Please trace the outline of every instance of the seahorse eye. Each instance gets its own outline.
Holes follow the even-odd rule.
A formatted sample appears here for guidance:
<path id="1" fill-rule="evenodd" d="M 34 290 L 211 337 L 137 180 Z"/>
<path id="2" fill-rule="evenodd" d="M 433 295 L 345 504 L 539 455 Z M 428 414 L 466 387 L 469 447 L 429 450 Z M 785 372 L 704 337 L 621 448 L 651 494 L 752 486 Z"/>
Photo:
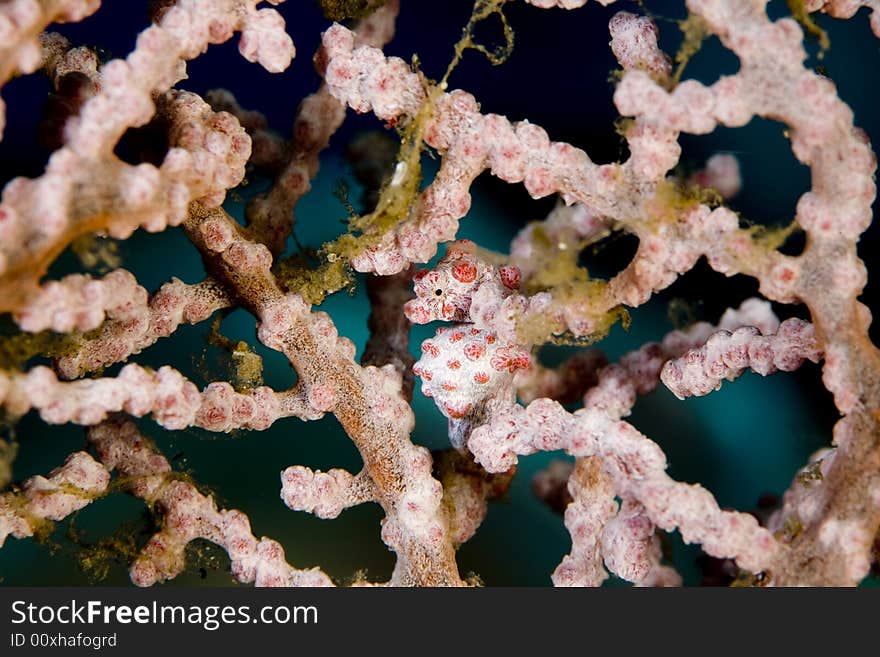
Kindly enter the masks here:
<path id="1" fill-rule="evenodd" d="M 439 288 L 435 290 L 435 296 L 440 297 L 438 296 L 442 296 L 443 293 L 441 288 L 440 290 Z"/>

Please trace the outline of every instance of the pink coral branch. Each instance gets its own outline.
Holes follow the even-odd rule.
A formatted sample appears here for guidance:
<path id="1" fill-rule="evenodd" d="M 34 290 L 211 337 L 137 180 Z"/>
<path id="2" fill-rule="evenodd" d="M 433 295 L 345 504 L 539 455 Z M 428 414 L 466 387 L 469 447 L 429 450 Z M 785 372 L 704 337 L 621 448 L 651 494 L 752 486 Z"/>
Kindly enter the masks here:
<path id="1" fill-rule="evenodd" d="M 469 540 L 477 531 L 488 513 L 488 502 L 503 497 L 509 489 L 515 475 L 515 469 L 502 473 L 489 473 L 473 462 L 469 455 L 453 450 L 446 450 L 435 454 L 436 463 L 435 470 L 443 486 L 443 505 L 446 510 L 449 521 L 451 540 L 455 546 L 459 546 Z"/>
<path id="2" fill-rule="evenodd" d="M 578 458 L 574 466 L 566 461 L 556 460 L 536 477 L 534 483 L 540 497 L 554 505 L 562 501 L 561 489 L 567 483 L 565 506 L 565 523 L 572 538 L 572 548 L 554 572 L 552 578 L 555 586 L 599 586 L 608 578 L 602 563 L 614 574 L 639 586 L 681 586 L 681 578 L 672 567 L 662 564 L 660 544 L 653 522 L 645 515 L 641 505 L 626 499 L 619 509 L 615 499 L 613 482 L 598 457 Z"/>
<path id="3" fill-rule="evenodd" d="M 680 129 L 708 130 L 698 103 L 691 108 L 692 124 L 680 118 L 680 127 L 658 129 L 659 121 L 636 120 L 635 128 L 627 133 L 632 155 L 624 165 L 594 165 L 583 151 L 561 142 L 551 142 L 543 128 L 527 122 L 512 124 L 502 116 L 481 114 L 476 99 L 462 90 L 432 96 L 433 110 L 425 131 L 425 142 L 442 153 L 442 162 L 436 177 L 413 206 L 410 216 L 396 229 L 381 236 L 378 245 L 351 259 L 354 269 L 387 274 L 400 270 L 410 262 L 425 262 L 435 254 L 438 242 L 453 240 L 460 219 L 470 208 L 469 188 L 476 176 L 487 169 L 505 182 L 522 182 L 534 199 L 558 192 L 566 203 L 581 202 L 592 214 L 613 219 L 640 237 L 640 248 L 632 263 L 610 282 L 596 301 L 583 300 L 575 305 L 566 296 L 536 295 L 524 317 L 553 314 L 562 322 L 557 331 L 570 330 L 577 336 L 595 331 L 605 313 L 622 303 L 636 307 L 647 301 L 651 294 L 670 285 L 704 254 L 715 269 L 729 275 L 742 272 L 760 277 L 772 297 L 790 301 L 787 283 L 793 277 L 789 258 L 756 244 L 749 233 L 739 228 L 735 214 L 723 207 L 713 211 L 705 205 L 689 205 L 664 220 L 658 215 L 669 214 L 655 199 L 656 188 L 681 153 L 675 140 Z M 325 78 L 332 94 L 359 112 L 372 110 L 380 119 L 391 120 L 403 114 L 414 115 L 428 99 L 418 77 L 397 58 L 385 58 L 380 51 L 365 46 L 355 47 L 351 33 L 337 25 L 324 34 L 324 50 L 329 61 Z M 623 114 L 634 113 L 626 80 L 639 75 L 660 90 L 638 63 L 648 54 L 634 54 L 628 62 L 636 68 L 625 75 L 614 100 Z M 682 99 L 676 107 L 690 107 L 684 98 L 694 86 L 683 84 Z M 642 86 L 632 93 L 639 103 L 645 102 Z M 636 17 L 620 19 L 620 27 Z"/>
<path id="4" fill-rule="evenodd" d="M 194 205 L 184 225 L 191 240 L 198 247 L 214 275 L 234 289 L 244 305 L 260 319 L 258 337 L 263 344 L 284 353 L 296 370 L 307 399 L 314 407 L 334 414 L 353 440 L 374 483 L 377 500 L 387 514 L 382 530 L 382 538 L 397 554 L 398 558 L 391 584 L 461 585 L 446 519 L 441 507 L 442 487 L 431 475 L 431 457 L 425 448 L 414 446 L 409 437 L 415 419 L 401 392 L 402 378 L 392 365 L 360 368 L 354 361 L 355 349 L 350 340 L 340 337 L 327 313 L 315 312 L 296 294 L 283 294 L 270 270 L 272 256 L 264 245 L 248 241 L 237 224 L 223 210 L 210 210 Z"/>
<path id="5" fill-rule="evenodd" d="M 79 234 L 104 228 L 117 237 L 127 236 L 140 225 L 154 232 L 182 221 L 188 202 L 199 197 L 219 205 L 226 189 L 240 182 L 250 142 L 233 117 L 216 123 L 203 132 L 196 127 L 202 120 L 197 116 L 172 131 L 183 147 L 170 149 L 161 167 L 124 164 L 113 155 L 113 148 L 127 128 L 147 123 L 156 111 L 152 94 L 166 90 L 184 76 L 184 62 L 202 53 L 209 44 L 228 40 L 235 30 L 242 30 L 241 54 L 275 72 L 285 69 L 294 53 L 292 42 L 283 30 L 283 19 L 273 10 L 255 10 L 256 0 L 181 0 L 165 12 L 159 22 L 141 33 L 136 50 L 125 60 L 113 60 L 101 68 L 97 93 L 85 103 L 78 116 L 66 123 L 66 144 L 53 154 L 44 174 L 35 180 L 15 179 L 4 188 L 0 213 L 0 286 L 5 311 L 20 307 L 38 277 L 63 246 Z M 168 98 L 183 119 L 182 105 L 195 114 L 211 111 L 204 102 L 184 92 L 175 92 Z M 204 142 L 206 147 L 196 161 L 185 150 L 194 138 Z M 195 134 L 185 133 L 191 124 Z M 26 244 L 28 248 L 11 247 Z"/>
<path id="6" fill-rule="evenodd" d="M 23 538 L 31 536 L 43 525 L 49 521 L 58 521 L 86 506 L 94 499 L 104 494 L 110 481 L 110 475 L 103 465 L 84 452 L 74 452 L 66 459 L 64 464 L 51 472 L 48 477 L 36 476 L 25 481 L 20 491 L 8 492 L 0 495 L 0 548 L 8 537 Z"/>
<path id="7" fill-rule="evenodd" d="M 345 107 L 331 95 L 325 83 L 320 88 L 302 101 L 293 124 L 293 134 L 289 157 L 268 191 L 257 195 L 247 204 L 246 217 L 254 238 L 266 244 L 274 254 L 280 253 L 294 223 L 294 209 L 298 202 L 311 188 L 310 180 L 316 176 L 319 166 L 319 155 L 326 147 L 331 137 L 339 128 L 345 117 Z M 381 49 L 393 37 L 395 20 L 399 9 L 398 0 L 389 0 L 369 16 L 358 23 L 353 30 L 355 42 Z M 318 52 L 316 63 L 319 73 L 323 73 L 322 55 Z"/>
<path id="8" fill-rule="evenodd" d="M 576 457 L 600 457 L 606 470 L 612 478 L 616 495 L 639 501 L 654 524 L 667 531 L 678 528 L 686 542 L 701 543 L 705 551 L 714 556 L 733 557 L 746 570 L 759 571 L 772 565 L 777 547 L 770 533 L 748 515 L 720 510 L 709 492 L 701 486 L 677 483 L 665 474 L 666 460 L 659 447 L 627 423 L 619 420 L 600 410 L 586 409 L 570 414 L 554 401 L 538 399 L 525 408 L 517 407 L 507 414 L 496 416 L 491 423 L 475 429 L 468 444 L 476 459 L 491 472 L 506 470 L 517 462 L 517 455 L 561 449 Z"/>
<path id="9" fill-rule="evenodd" d="M 615 520 L 605 546 L 608 568 L 630 580 L 641 581 L 656 567 L 652 540 L 653 524 L 667 531 L 678 528 L 687 542 L 700 542 L 709 554 L 735 557 L 745 569 L 758 570 L 771 566 L 777 548 L 771 536 L 749 516 L 721 511 L 707 490 L 675 482 L 664 473 L 666 461 L 659 447 L 619 418 L 629 415 L 638 395 L 648 393 L 657 386 L 663 361 L 702 341 L 714 328 L 702 322 L 686 332 L 673 332 L 660 344 L 650 344 L 623 357 L 620 364 L 606 367 L 598 372 L 598 383 L 584 395 L 585 408 L 569 415 L 559 404 L 548 399 L 536 399 L 524 409 L 517 406 L 493 416 L 488 423 L 473 430 L 468 446 L 477 460 L 490 471 L 502 471 L 517 463 L 516 455 L 561 449 L 581 459 L 598 458 L 611 480 L 615 495 L 622 497 L 630 514 Z M 749 299 L 739 309 L 726 311 L 721 326 L 738 326 L 750 320 L 772 330 L 778 324 L 767 303 Z M 596 570 L 585 566 L 584 546 L 578 543 L 564 571 L 584 582 L 596 582 L 596 576 L 582 574 Z M 643 518 L 651 525 L 644 527 L 642 548 L 630 539 L 636 518 Z M 581 491 L 577 482 L 570 484 L 575 503 L 569 514 L 593 513 L 591 505 L 580 506 L 574 491 Z M 667 579 L 659 570 L 656 577 Z"/>
<path id="10" fill-rule="evenodd" d="M 226 112 L 234 116 L 245 130 L 251 139 L 252 146 L 249 163 L 258 168 L 270 173 L 276 173 L 283 167 L 287 160 L 287 152 L 290 145 L 280 134 L 269 128 L 267 118 L 260 111 L 244 109 L 230 90 L 220 88 L 210 90 L 204 94 L 204 98 L 214 112 Z"/>
<path id="11" fill-rule="evenodd" d="M 139 431 L 132 421 L 114 418 L 89 429 L 89 440 L 94 446 L 107 468 L 118 472 L 128 492 L 142 499 L 162 515 L 162 529 L 150 538 L 130 568 L 131 581 L 138 586 L 149 586 L 175 577 L 185 568 L 185 547 L 193 540 L 200 538 L 216 543 L 230 555 L 232 575 L 242 583 L 254 583 L 258 586 L 332 586 L 331 579 L 318 568 L 299 570 L 285 562 L 283 547 L 275 541 L 265 537 L 258 539 L 253 535 L 247 515 L 237 510 L 218 509 L 213 497 L 204 495 L 189 481 L 174 476 L 169 463 Z"/>
<path id="12" fill-rule="evenodd" d="M 828 490 L 821 517 L 791 539 L 790 550 L 775 566 L 775 583 L 817 583 L 853 584 L 866 574 L 873 537 L 880 526 L 880 508 L 865 502 L 863 491 L 880 489 L 880 474 L 874 466 L 880 453 L 880 419 L 868 401 L 880 398 L 880 382 L 875 374 L 880 366 L 880 353 L 866 336 L 871 314 L 857 299 L 866 281 L 866 271 L 856 252 L 856 240 L 871 221 L 876 161 L 865 134 L 853 126 L 853 111 L 838 97 L 833 83 L 803 66 L 802 31 L 792 19 L 767 20 L 763 2 L 734 10 L 732 3 L 721 0 L 690 0 L 689 7 L 699 13 L 724 44 L 741 59 L 740 73 L 723 77 L 709 89 L 692 84 L 694 98 L 702 98 L 710 129 L 715 118 L 727 125 L 744 125 L 755 113 L 785 122 L 791 129 L 794 156 L 811 168 L 812 189 L 798 201 L 796 220 L 809 236 L 804 253 L 761 276 L 762 292 L 780 301 L 803 300 L 809 308 L 819 344 L 824 353 L 823 379 L 844 417 L 835 428 L 836 457 L 821 485 Z M 632 96 L 632 107 L 647 124 L 656 127 L 671 120 L 676 125 L 675 103 L 666 92 L 635 72 L 631 83 L 642 89 Z M 822 527 L 848 527 L 841 541 L 829 541 Z M 862 554 L 861 558 L 847 562 L 834 557 L 844 541 L 847 555 Z"/>
<path id="13" fill-rule="evenodd" d="M 783 321 L 774 335 L 762 336 L 756 327 L 745 326 L 734 331 L 720 331 L 709 338 L 704 346 L 690 351 L 683 356 L 666 362 L 661 373 L 661 381 L 680 399 L 690 396 L 701 396 L 719 388 L 724 379 L 733 380 L 747 368 L 763 376 L 778 370 L 789 371 L 796 369 L 806 360 L 817 362 L 821 357 L 812 325 L 796 318 Z"/>
<path id="14" fill-rule="evenodd" d="M 124 314 L 118 313 L 102 325 L 96 334 L 82 337 L 75 353 L 59 357 L 54 365 L 60 377 L 67 379 L 76 379 L 85 374 L 125 360 L 130 356 L 139 353 L 160 339 L 172 334 L 182 323 L 194 324 L 205 320 L 215 312 L 229 306 L 231 302 L 227 294 L 215 281 L 208 279 L 194 285 L 188 285 L 175 278 L 162 286 L 146 303 L 145 292 L 138 285 L 138 303 L 126 305 Z"/>
<path id="15" fill-rule="evenodd" d="M 658 80 L 664 82 L 668 81 L 672 71 L 671 59 L 658 46 L 659 31 L 653 21 L 647 16 L 639 16 L 622 11 L 615 14 L 609 23 L 609 30 L 611 37 L 610 46 L 615 57 L 625 70 L 641 70 Z"/>
<path id="16" fill-rule="evenodd" d="M 638 584 L 644 583 L 654 569 L 670 567 L 660 565 L 660 547 L 659 538 L 655 533 L 654 523 L 650 519 L 641 505 L 630 500 L 624 500 L 616 516 L 606 524 L 602 537 L 602 551 L 606 565 L 611 572 L 623 579 Z"/>
<path id="17" fill-rule="evenodd" d="M 281 496 L 287 506 L 293 510 L 310 512 L 321 518 L 336 518 L 345 508 L 376 500 L 376 494 L 369 472 L 363 471 L 356 476 L 340 469 L 333 469 L 328 472 L 315 471 L 302 466 L 290 466 L 282 472 L 282 484 Z"/>
<path id="18" fill-rule="evenodd" d="M 14 317 L 23 331 L 36 332 L 48 329 L 61 333 L 73 330 L 88 331 L 96 328 L 107 318 L 114 320 L 128 319 L 138 308 L 146 305 L 147 291 L 139 285 L 131 273 L 123 269 L 117 269 L 101 279 L 94 279 L 90 276 L 78 274 L 70 275 L 59 281 L 53 281 L 42 285 L 38 293 Z"/>
<path id="19" fill-rule="evenodd" d="M 599 586 L 608 577 L 603 565 L 600 539 L 606 523 L 615 515 L 617 509 L 611 478 L 603 469 L 600 458 L 580 458 L 568 481 L 568 490 L 572 500 L 565 510 L 565 524 L 572 537 L 572 549 L 555 570 L 552 576 L 554 586 Z"/>
<path id="20" fill-rule="evenodd" d="M 16 74 L 34 72 L 40 65 L 42 60 L 39 37 L 43 30 L 52 22 L 79 21 L 97 10 L 100 5 L 100 0 L 14 0 L 4 3 L 0 9 L 0 69 L 0 87 Z M 0 134 L 5 126 L 5 107 L 0 99 Z"/>
<path id="21" fill-rule="evenodd" d="M 263 430 L 280 418 L 294 416 L 304 419 L 317 419 L 324 413 L 302 396 L 301 388 L 295 388 L 287 393 L 277 393 L 264 385 L 246 393 L 238 393 L 226 382 L 211 383 L 202 391 L 171 367 L 165 366 L 154 372 L 135 364 L 125 365 L 116 378 L 88 379 L 69 382 L 59 381 L 51 369 L 43 366 L 35 367 L 25 374 L 0 373 L 0 404 L 14 416 L 21 416 L 32 408 L 38 409 L 43 420 L 52 424 L 74 423 L 84 425 L 100 424 L 110 413 L 124 411 L 137 417 L 151 414 L 157 423 L 168 429 L 182 429 L 193 425 L 214 431 L 227 432 L 240 428 Z"/>
<path id="22" fill-rule="evenodd" d="M 707 492 L 698 487 L 670 486 L 668 479 L 655 488 L 648 487 L 649 495 L 658 499 L 646 506 L 654 515 L 633 504 L 633 498 L 626 498 L 620 513 L 605 526 L 602 542 L 602 551 L 609 569 L 625 579 L 653 584 L 674 584 L 679 580 L 675 574 L 657 561 L 658 546 L 654 545 L 653 528 L 655 522 L 666 529 L 689 520 L 669 514 L 668 509 L 696 508 L 707 503 L 715 506 Z M 619 365 L 610 366 L 600 371 L 598 384 L 587 392 L 584 399 L 586 409 L 596 409 L 617 417 L 628 415 L 637 395 L 649 392 L 656 387 L 662 371 L 665 383 L 670 369 L 690 362 L 687 356 L 675 358 L 681 353 L 703 353 L 707 347 L 700 344 L 710 336 L 726 338 L 732 334 L 723 328 L 719 333 L 710 324 L 700 323 L 683 332 L 675 331 L 666 336 L 661 344 L 650 344 L 623 357 Z M 780 325 L 767 303 L 750 298 L 739 309 L 726 311 L 718 326 L 734 330 L 733 334 L 755 336 L 759 330 L 750 325 L 756 324 L 768 333 L 781 336 L 778 345 L 780 362 L 791 366 L 806 353 L 817 356 L 809 325 L 799 320 L 787 320 Z M 710 520 L 703 529 L 712 545 L 703 545 L 707 552 L 723 551 L 722 543 L 732 540 L 744 550 L 737 526 L 741 522 L 754 529 L 746 516 L 732 514 L 721 520 Z M 574 546 L 570 560 L 564 563 L 566 573 L 586 579 L 577 581 L 592 582 L 596 579 L 584 576 L 583 538 L 572 531 Z M 576 481 L 568 485 L 575 499 L 567 514 L 588 514 L 591 507 L 580 508 L 575 492 L 581 490 Z M 732 527 L 720 536 L 712 526 L 720 527 L 727 523 Z M 772 347 L 762 362 L 772 365 L 774 353 Z M 683 536 L 691 535 L 702 530 L 682 527 Z M 623 471 L 628 474 L 637 466 L 623 465 Z M 580 528 L 574 518 L 570 526 L 567 515 L 566 526 Z M 554 438 L 548 437 L 535 441 L 543 445 Z M 759 532 L 760 540 L 766 544 L 768 536 Z M 699 370 L 701 376 L 707 376 L 708 366 Z M 768 569 L 773 562 L 765 557 L 763 562 Z M 538 400 L 542 408 L 546 408 L 546 400 Z M 714 388 L 717 379 L 709 379 Z M 590 415 L 590 411 L 583 411 L 584 416 Z M 791 336 L 795 344 L 788 344 Z M 728 366 L 726 376 L 732 374 Z"/>

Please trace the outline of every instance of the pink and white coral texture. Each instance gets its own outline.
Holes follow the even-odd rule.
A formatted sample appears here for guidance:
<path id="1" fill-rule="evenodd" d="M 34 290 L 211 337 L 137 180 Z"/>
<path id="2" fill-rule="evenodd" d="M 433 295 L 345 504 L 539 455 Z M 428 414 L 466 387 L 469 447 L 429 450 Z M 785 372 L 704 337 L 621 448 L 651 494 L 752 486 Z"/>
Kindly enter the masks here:
<path id="1" fill-rule="evenodd" d="M 69 27 L 101 18 L 100 0 L 11 0 L 0 5 L 1 130 L 16 148 L 18 83 L 41 78 L 39 140 L 48 155 L 34 170 L 10 172 L 0 202 L 0 410 L 0 547 L 62 543 L 95 582 L 102 553 L 138 587 L 184 578 L 202 563 L 241 583 L 259 586 L 492 586 L 494 571 L 461 557 L 490 527 L 496 504 L 515 519 L 519 498 L 510 493 L 523 481 L 567 545 L 542 579 L 557 586 L 598 586 L 609 580 L 656 587 L 696 583 L 683 555 L 699 548 L 704 571 L 724 570 L 723 583 L 768 586 L 856 586 L 870 576 L 880 549 L 880 354 L 872 340 L 867 294 L 877 157 L 859 118 L 819 61 L 833 62 L 837 47 L 824 26 L 880 39 L 877 2 L 808 2 L 793 16 L 762 0 L 687 0 L 668 17 L 650 3 L 517 0 L 461 2 L 464 31 L 441 45 L 450 69 L 430 70 L 432 60 L 393 56 L 396 41 L 432 30 L 432 11 L 417 1 L 287 3 L 280 0 L 168 0 L 151 3 L 127 56 L 108 55 Z M 665 440 L 642 423 L 638 405 L 661 394 L 676 409 L 764 377 L 780 386 L 797 375 L 807 406 L 825 404 L 833 417 L 818 452 L 800 454 L 775 500 L 734 510 L 708 483 L 681 476 Z M 617 158 L 593 150 L 589 130 L 568 133 L 522 112 L 543 97 L 525 78 L 509 110 L 476 79 L 458 85 L 459 67 L 524 57 L 550 83 L 578 84 L 579 68 L 595 68 L 603 82 Z M 373 507 L 347 552 L 382 541 L 392 560 L 387 570 L 338 567 L 338 543 L 267 522 L 265 512 L 219 490 L 192 456 L 232 442 L 262 466 L 225 465 L 246 488 L 264 476 L 285 515 L 311 514 L 325 526 Z M 809 179 L 785 217 L 750 217 L 752 147 L 718 149 L 696 165 L 688 150 L 698 136 L 733 135 L 761 122 L 773 126 Z M 201 61 L 230 41 L 278 102 L 291 104 L 287 130 L 230 79 L 225 90 L 195 85 Z M 122 496 L 147 505 L 147 529 L 101 540 L 55 530 Z M 578 43 L 559 38 L 556 58 L 518 34 L 519 20 L 574 16 L 602 38 L 579 56 Z M 675 292 L 693 278 L 705 278 L 689 320 L 661 332 L 644 326 L 646 308 L 675 306 Z M 345 440 L 357 458 L 289 461 L 265 434 L 287 441 Z M 340 145 L 363 197 L 358 207 L 344 190 L 319 214 L 306 208 L 327 189 L 319 170 L 338 166 Z M 151 273 L 145 277 L 129 247 L 170 235 L 201 264 L 195 279 L 174 268 L 177 256 L 149 253 Z M 487 188 L 540 215 L 475 230 Z M 225 365 L 222 370 L 162 348 L 189 331 Z M 31 454 L 53 439 L 53 425 L 66 425 L 80 437 L 45 451 L 62 458 L 35 471 Z M 349 334 L 343 308 L 357 289 L 369 337 Z M 742 451 L 793 441 L 782 429 L 742 438 Z M 286 86 L 293 73 L 315 83 L 294 109 Z M 701 47 L 715 50 L 724 70 L 702 75 Z M 314 244 L 302 244 L 311 223 L 336 231 Z M 604 350 L 625 332 L 654 338 Z M 573 103 L 567 112 L 588 124 L 593 110 Z M 226 336 L 233 319 L 250 327 L 239 340 Z M 608 275 L 590 258 L 616 252 Z M 700 454 L 707 436 L 694 435 L 689 448 Z M 319 6 L 328 12 L 344 21 L 314 20 Z M 167 452 L 196 441 L 182 460 Z M 499 43 L 480 46 L 484 26 Z M 0 557 L 10 574 L 17 558 Z M 442 445 L 423 439 L 440 431 Z"/>

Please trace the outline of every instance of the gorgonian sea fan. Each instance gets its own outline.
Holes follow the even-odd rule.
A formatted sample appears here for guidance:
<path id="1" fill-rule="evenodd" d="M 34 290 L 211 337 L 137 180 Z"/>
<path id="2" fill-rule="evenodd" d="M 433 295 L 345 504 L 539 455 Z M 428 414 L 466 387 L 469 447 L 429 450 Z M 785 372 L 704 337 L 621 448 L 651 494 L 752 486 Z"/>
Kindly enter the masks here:
<path id="1" fill-rule="evenodd" d="M 155 525 L 147 538 L 82 545 L 76 553 L 93 568 L 101 549 L 125 560 L 132 583 L 143 586 L 176 578 L 204 541 L 224 552 L 234 579 L 263 586 L 366 584 L 457 586 L 475 583 L 461 563 L 493 500 L 509 494 L 522 456 L 561 451 L 571 457 L 535 477 L 535 492 L 563 512 L 572 547 L 551 576 L 555 585 L 600 585 L 611 574 L 638 585 L 680 585 L 679 557 L 662 546 L 673 531 L 724 567 L 727 580 L 764 585 L 856 585 L 869 574 L 880 520 L 880 355 L 870 338 L 871 313 L 862 299 L 868 272 L 857 248 L 873 217 L 876 159 L 867 134 L 816 61 L 835 54 L 814 11 L 848 19 L 863 3 L 806 2 L 796 16 L 768 16 L 766 1 L 689 0 L 677 21 L 684 36 L 669 54 L 660 47 L 673 20 L 632 6 L 605 9 L 580 0 L 478 0 L 440 80 L 419 62 L 391 56 L 399 3 L 319 3 L 351 20 L 314 29 L 316 88 L 300 101 L 289 136 L 231 90 L 202 88 L 186 79 L 209 49 L 236 38 L 241 57 L 274 75 L 284 72 L 309 39 L 304 8 L 256 0 L 180 0 L 150 4 L 150 22 L 125 58 L 108 58 L 54 23 L 77 23 L 100 9 L 98 0 L 13 0 L 0 7 L 3 54 L 0 81 L 42 72 L 50 85 L 39 141 L 53 152 L 34 172 L 7 181 L 0 202 L 0 308 L 9 315 L 0 353 L 0 399 L 9 435 L 0 444 L 0 541 L 47 536 L 54 524 L 120 490 L 146 502 Z M 706 395 L 749 370 L 762 376 L 794 370 L 815 362 L 838 415 L 826 448 L 812 455 L 774 507 L 757 514 L 723 508 L 706 487 L 673 477 L 664 447 L 643 434 L 633 410 L 639 398 L 663 387 L 680 399 Z M 253 530 L 254 509 L 234 509 L 146 435 L 191 429 L 238 436 L 259 455 L 258 432 L 282 426 L 285 436 L 330 416 L 359 452 L 360 471 L 289 466 L 281 474 L 281 499 L 289 508 L 329 519 L 369 501 L 381 509 L 380 536 L 395 558 L 387 576 L 354 575 L 301 556 L 296 537 L 271 538 Z M 598 44 L 617 61 L 612 79 L 619 161 L 588 155 L 593 144 L 506 111 L 481 83 L 456 89 L 458 63 L 473 48 L 496 64 L 511 55 L 513 18 L 574 11 L 604 35 Z M 690 137 L 743 128 L 760 119 L 776 121 L 811 180 L 790 217 L 765 226 L 748 216 L 749 173 L 733 152 L 717 152 L 696 168 L 682 151 Z M 681 327 L 610 360 L 593 348 L 615 325 L 641 322 L 637 309 L 668 295 L 689 272 L 755 282 L 751 292 L 727 299 L 707 288 L 701 294 L 725 312 Z M 112 245 L 140 241 L 145 233 L 180 234 L 201 262 L 200 278 L 186 282 L 170 267 L 155 288 L 115 257 Z M 473 239 L 462 219 L 477 213 L 477 191 L 502 183 L 513 198 L 549 199 L 543 218 L 517 227 L 508 244 Z M 37 415 L 44 424 L 85 426 L 86 442 L 44 475 L 21 476 L 15 451 L 26 455 Z M 350 198 L 306 222 L 306 205 L 322 188 L 318 173 L 333 138 L 346 142 L 350 170 L 364 193 L 356 208 Z M 165 355 L 160 345 L 210 319 L 206 342 L 225 355 L 225 374 Z M 370 337 L 362 349 L 337 330 L 333 293 L 352 288 L 367 290 Z M 701 81 L 687 64 L 708 38 L 739 65 Z M 567 61 L 540 63 L 522 39 L 513 50 L 549 81 L 576 58 L 577 41 L 560 41 Z M 599 276 L 591 258 L 627 238 L 639 243 L 608 276 Z M 431 26 L 431 10 L 404 2 L 400 20 L 413 38 Z M 311 223 L 331 226 L 345 206 L 346 224 L 320 246 L 301 242 Z M 444 443 L 430 452 L 420 438 L 422 422 L 437 427 L 437 411 L 449 421 Z M 221 332 L 238 309 L 253 317 L 250 334 L 237 341 Z M 501 42 L 486 46 L 476 36 L 487 20 L 501 26 Z M 880 35 L 879 11 L 844 25 Z M 413 412 L 413 379 L 438 408 Z M 262 361 L 286 359 L 296 378 L 263 369 Z M 424 339 L 410 349 L 411 325 L 435 323 Z M 551 343 L 571 347 L 562 363 L 544 358 Z M 385 130 L 385 136 L 353 134 L 352 122 Z M 63 268 L 67 253 L 79 255 L 78 271 Z"/>

